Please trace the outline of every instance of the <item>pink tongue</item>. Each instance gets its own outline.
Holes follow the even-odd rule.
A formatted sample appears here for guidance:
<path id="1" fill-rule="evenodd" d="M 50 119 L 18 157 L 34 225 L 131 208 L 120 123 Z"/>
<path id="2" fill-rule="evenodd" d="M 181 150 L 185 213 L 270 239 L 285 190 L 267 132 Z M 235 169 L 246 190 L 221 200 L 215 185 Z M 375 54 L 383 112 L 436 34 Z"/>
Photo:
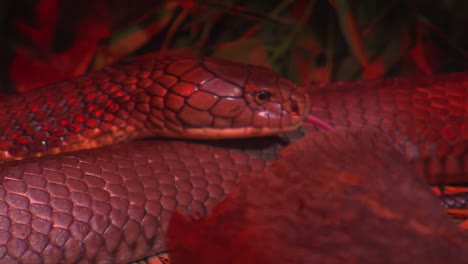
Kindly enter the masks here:
<path id="1" fill-rule="evenodd" d="M 329 131 L 334 131 L 337 129 L 327 123 L 310 114 L 306 117 L 305 121 L 308 123 L 312 124 Z"/>

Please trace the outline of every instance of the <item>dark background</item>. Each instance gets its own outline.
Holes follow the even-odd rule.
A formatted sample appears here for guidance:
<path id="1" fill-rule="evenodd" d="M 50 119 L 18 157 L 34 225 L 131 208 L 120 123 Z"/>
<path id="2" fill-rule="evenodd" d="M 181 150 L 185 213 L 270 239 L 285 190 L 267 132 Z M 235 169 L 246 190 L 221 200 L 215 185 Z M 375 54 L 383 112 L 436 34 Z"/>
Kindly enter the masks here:
<path id="1" fill-rule="evenodd" d="M 24 91 L 49 83 L 75 76 L 117 61 L 123 57 L 146 54 L 150 52 L 165 52 L 176 53 L 193 52 L 267 66 L 299 83 L 305 84 L 328 81 L 381 78 L 393 76 L 414 76 L 468 70 L 468 0 L 423 1 L 326 0 L 272 1 L 165 1 L 143 0 L 134 1 L 118 0 L 77 1 L 53 0 L 5 0 L 0 2 L 0 87 L 2 92 Z"/>

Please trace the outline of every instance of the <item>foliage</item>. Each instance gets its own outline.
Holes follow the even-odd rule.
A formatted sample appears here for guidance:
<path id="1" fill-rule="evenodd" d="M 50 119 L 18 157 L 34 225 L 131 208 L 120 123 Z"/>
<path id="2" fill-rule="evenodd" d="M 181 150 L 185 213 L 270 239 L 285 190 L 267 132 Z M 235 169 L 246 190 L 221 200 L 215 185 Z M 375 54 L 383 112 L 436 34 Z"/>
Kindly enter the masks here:
<path id="1" fill-rule="evenodd" d="M 164 52 L 177 53 L 192 52 L 270 67 L 296 81 L 302 83 L 425 74 L 467 70 L 468 24 L 468 2 L 464 0 L 430 1 L 314 0 L 247 1 L 243 0 L 198 1 L 182 0 L 164 2 L 151 0 L 131 1 L 117 0 L 81 1 L 79 6 L 73 1 L 45 0 L 5 1 L 0 6 L 0 22 L 3 26 L 1 31 L 4 71 L 2 86 L 22 91 L 102 67 L 126 56 L 143 55 L 152 52 Z"/>

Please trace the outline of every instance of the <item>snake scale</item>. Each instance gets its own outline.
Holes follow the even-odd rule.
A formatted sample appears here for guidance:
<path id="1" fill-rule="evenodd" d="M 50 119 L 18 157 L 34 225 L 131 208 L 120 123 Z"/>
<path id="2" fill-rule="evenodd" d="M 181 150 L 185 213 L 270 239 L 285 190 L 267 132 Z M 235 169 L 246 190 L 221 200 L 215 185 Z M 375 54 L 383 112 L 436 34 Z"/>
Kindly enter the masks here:
<path id="1" fill-rule="evenodd" d="M 275 160 L 279 151 L 288 141 L 288 137 L 272 137 L 249 139 L 232 139 L 228 138 L 272 135 L 292 131 L 299 127 L 308 112 L 341 129 L 372 126 L 386 134 L 431 183 L 459 181 L 467 176 L 467 146 L 468 74 L 456 74 L 416 79 L 399 79 L 320 85 L 306 90 L 265 68 L 208 58 L 158 58 L 126 63 L 38 89 L 26 94 L 12 96 L 0 103 L 0 156 L 5 161 L 0 166 L 0 260 L 6 264 L 20 259 L 28 263 L 118 263 L 164 250 L 164 234 L 172 213 L 177 209 L 187 213 L 204 215 L 230 191 L 242 175 L 260 172 Z M 183 141 L 160 139 L 161 136 L 197 140 Z M 159 138 L 132 142 L 127 141 L 148 137 Z M 306 131 L 316 128 L 305 126 Z M 214 137 L 215 141 L 202 141 Z"/>

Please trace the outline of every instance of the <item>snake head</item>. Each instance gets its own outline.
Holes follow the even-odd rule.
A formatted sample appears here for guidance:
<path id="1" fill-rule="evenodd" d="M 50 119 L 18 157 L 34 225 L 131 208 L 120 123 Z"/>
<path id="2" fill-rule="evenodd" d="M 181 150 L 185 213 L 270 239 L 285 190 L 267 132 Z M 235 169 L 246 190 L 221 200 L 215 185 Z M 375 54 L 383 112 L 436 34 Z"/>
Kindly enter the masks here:
<path id="1" fill-rule="evenodd" d="M 309 106 L 309 98 L 304 89 L 285 78 L 264 67 L 249 65 L 211 58 L 203 59 L 178 59 L 165 64 L 164 73 L 159 78 L 168 78 L 164 75 L 176 76 L 177 80 L 172 86 L 168 86 L 158 105 L 163 105 L 167 108 L 159 110 L 163 110 L 165 120 L 156 120 L 160 123 L 159 128 L 166 129 L 162 136 L 208 139 L 251 137 L 274 135 L 293 130 L 300 126 L 308 112 Z M 161 81 L 157 79 L 153 79 L 157 83 Z"/>

